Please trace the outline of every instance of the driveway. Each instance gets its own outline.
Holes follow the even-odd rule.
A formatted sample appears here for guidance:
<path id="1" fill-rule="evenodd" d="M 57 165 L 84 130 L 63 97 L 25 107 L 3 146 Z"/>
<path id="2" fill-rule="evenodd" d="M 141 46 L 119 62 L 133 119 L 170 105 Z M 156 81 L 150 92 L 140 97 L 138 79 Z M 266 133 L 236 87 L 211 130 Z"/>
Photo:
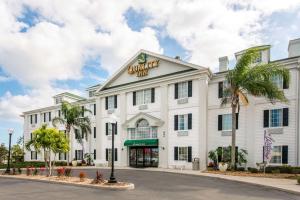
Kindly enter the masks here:
<path id="1" fill-rule="evenodd" d="M 123 191 L 115 191 L 68 186 L 20 180 L 4 179 L 0 178 L 0 199 L 11 200 L 33 199 L 36 200 L 93 200 L 120 199 L 124 200 L 135 199 L 149 199 L 154 200 L 159 199 L 161 200 L 168 199 L 177 200 L 175 199 L 186 200 L 192 199 L 215 200 L 226 199 L 235 200 L 239 199 L 244 200 L 256 200 L 263 199 L 282 200 L 287 199 L 300 200 L 300 196 L 267 188 L 246 184 L 206 177 L 160 172 L 156 172 L 136 170 L 123 170 L 116 170 L 116 176 L 118 180 L 133 182 L 135 185 L 135 190 Z M 80 171 L 85 171 L 89 177 L 94 177 L 97 170 L 93 169 L 87 170 L 74 170 L 72 175 L 77 176 Z M 108 179 L 110 170 L 102 169 L 101 171 Z"/>

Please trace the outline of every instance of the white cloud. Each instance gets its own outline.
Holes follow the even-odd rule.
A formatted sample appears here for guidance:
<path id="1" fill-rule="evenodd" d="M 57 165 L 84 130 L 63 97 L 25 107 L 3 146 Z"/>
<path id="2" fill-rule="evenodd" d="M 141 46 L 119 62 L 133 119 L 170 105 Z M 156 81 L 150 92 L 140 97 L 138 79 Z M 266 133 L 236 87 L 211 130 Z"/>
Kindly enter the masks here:
<path id="1" fill-rule="evenodd" d="M 6 82 L 12 80 L 10 77 L 4 76 L 0 76 L 0 82 Z"/>

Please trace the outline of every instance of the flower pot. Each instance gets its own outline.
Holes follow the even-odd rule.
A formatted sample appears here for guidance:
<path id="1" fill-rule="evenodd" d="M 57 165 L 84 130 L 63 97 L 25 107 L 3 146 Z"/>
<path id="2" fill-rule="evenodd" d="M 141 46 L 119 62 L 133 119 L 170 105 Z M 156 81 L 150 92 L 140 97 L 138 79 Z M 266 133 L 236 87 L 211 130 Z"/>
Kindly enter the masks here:
<path id="1" fill-rule="evenodd" d="M 223 172 L 227 171 L 228 167 L 228 164 L 226 163 L 219 163 L 219 169 L 222 173 Z"/>
<path id="2" fill-rule="evenodd" d="M 72 166 L 75 167 L 77 166 L 77 161 L 75 160 L 76 161 L 72 161 Z"/>

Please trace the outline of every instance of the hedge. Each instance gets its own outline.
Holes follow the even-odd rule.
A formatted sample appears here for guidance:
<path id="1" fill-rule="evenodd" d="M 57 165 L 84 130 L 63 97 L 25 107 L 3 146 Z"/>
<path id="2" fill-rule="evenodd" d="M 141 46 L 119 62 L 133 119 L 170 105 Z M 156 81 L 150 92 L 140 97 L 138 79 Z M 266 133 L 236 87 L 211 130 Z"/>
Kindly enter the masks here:
<path id="1" fill-rule="evenodd" d="M 44 162 L 36 161 L 24 161 L 26 162 L 11 163 L 11 168 L 18 168 L 35 167 L 44 167 L 45 165 L 45 163 Z M 55 162 L 55 166 L 67 166 L 67 162 L 59 161 L 57 162 Z M 7 164 L 0 164 L 0 169 L 5 169 L 7 166 Z"/>
<path id="2" fill-rule="evenodd" d="M 300 172 L 300 167 L 284 166 L 268 166 L 267 168 L 266 166 L 265 172 L 268 173 L 279 173 L 294 174 L 299 174 Z"/>

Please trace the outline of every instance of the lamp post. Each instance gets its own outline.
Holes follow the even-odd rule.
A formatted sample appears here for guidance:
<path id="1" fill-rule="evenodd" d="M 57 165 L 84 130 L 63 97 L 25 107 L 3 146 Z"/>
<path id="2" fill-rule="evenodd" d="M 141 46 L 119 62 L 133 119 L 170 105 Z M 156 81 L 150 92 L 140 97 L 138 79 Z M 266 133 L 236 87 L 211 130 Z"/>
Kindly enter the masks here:
<path id="1" fill-rule="evenodd" d="M 5 174 L 10 174 L 10 164 L 11 150 L 11 137 L 14 131 L 13 129 L 8 129 L 9 137 L 9 146 L 8 159 L 7 170 L 6 168 Z"/>
<path id="2" fill-rule="evenodd" d="M 112 139 L 111 137 L 112 142 L 111 157 L 111 171 L 110 180 L 109 178 L 108 183 L 117 183 L 117 181 L 115 177 L 114 176 L 114 163 L 115 157 L 114 153 L 115 155 L 114 142 L 114 138 L 117 124 L 116 117 L 116 116 L 112 114 L 111 118 L 112 118 L 111 124 L 112 126 Z"/>

